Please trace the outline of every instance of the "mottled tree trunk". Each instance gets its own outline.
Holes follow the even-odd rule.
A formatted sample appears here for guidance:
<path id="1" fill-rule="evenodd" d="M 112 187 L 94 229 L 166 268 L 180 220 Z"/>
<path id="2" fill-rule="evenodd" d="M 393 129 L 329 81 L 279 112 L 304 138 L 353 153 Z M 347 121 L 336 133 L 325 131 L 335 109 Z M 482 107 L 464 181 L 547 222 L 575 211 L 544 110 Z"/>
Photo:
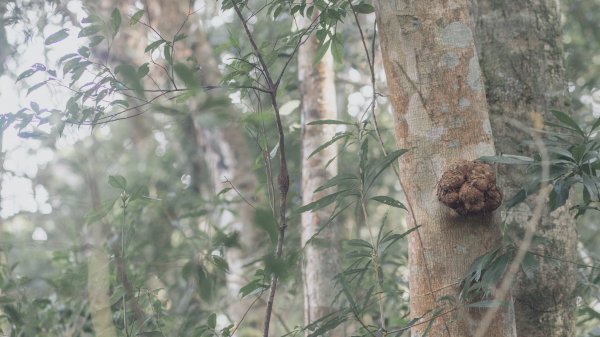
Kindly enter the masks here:
<path id="1" fill-rule="evenodd" d="M 318 46 L 317 38 L 313 33 L 300 48 L 298 54 L 298 70 L 302 96 L 302 204 L 308 204 L 322 197 L 327 192 L 313 193 L 316 189 L 337 174 L 337 150 L 337 146 L 330 146 L 308 158 L 314 150 L 331 139 L 335 133 L 335 125 L 306 125 L 312 121 L 337 118 L 336 94 L 334 80 L 333 58 L 329 50 L 318 63 L 313 64 Z M 327 225 L 333 210 L 332 206 L 313 212 L 304 212 L 301 217 L 301 240 L 304 247 L 303 275 L 304 295 L 304 322 L 306 326 L 335 311 L 336 307 L 333 302 L 336 293 L 334 289 L 334 278 L 340 270 L 341 266 L 340 248 L 341 226 L 334 226 L 335 222 Z M 343 329 L 339 327 L 327 335 L 332 337 L 343 336 Z M 310 24 L 310 18 L 299 17 L 300 24 L 307 28 Z"/>
<path id="2" fill-rule="evenodd" d="M 529 155 L 537 151 L 528 146 L 527 140 L 532 138 L 526 132 L 510 126 L 508 121 L 513 119 L 528 127 L 540 127 L 541 120 L 550 118 L 549 109 L 564 109 L 566 105 L 566 83 L 564 74 L 562 46 L 557 2 L 553 0 L 506 0 L 501 2 L 490 0 L 480 0 L 473 8 L 477 23 L 476 39 L 484 76 L 492 126 L 497 151 L 503 153 Z M 520 274 L 514 293 L 518 335 L 530 337 L 559 337 L 573 336 L 574 332 L 576 305 L 575 301 L 576 265 L 540 259 L 540 268 L 532 281 Z M 535 233 L 549 242 L 542 247 L 531 247 L 544 254 L 569 261 L 576 261 L 577 234 L 573 215 L 568 212 L 567 205 L 542 218 Z M 505 197 L 511 197 L 528 182 L 523 171 L 512 166 L 504 167 L 500 166 L 500 182 L 505 189 Z M 508 223 L 520 234 L 524 231 L 523 226 L 531 215 L 534 202 L 533 197 L 505 214 Z"/>
<path id="3" fill-rule="evenodd" d="M 477 216 L 459 216 L 436 199 L 437 182 L 444 170 L 458 160 L 473 160 L 481 156 L 494 154 L 494 147 L 479 64 L 473 38 L 473 25 L 466 0 L 444 1 L 397 1 L 377 0 L 375 4 L 384 64 L 395 118 L 395 130 L 398 146 L 412 149 L 401 158 L 401 176 L 407 200 L 411 206 L 414 218 L 409 225 L 421 227 L 409 237 L 410 305 L 412 317 L 425 316 L 424 321 L 431 317 L 427 312 L 440 307 L 443 314 L 436 319 L 429 334 L 436 337 L 460 337 L 473 336 L 485 310 L 460 307 L 455 310 L 440 299 L 445 296 L 458 297 L 459 284 L 470 264 L 479 256 L 498 246 L 500 235 L 498 224 L 499 216 L 495 213 Z M 501 307 L 485 335 L 492 337 L 516 336 L 511 299 L 508 305 Z M 412 335 L 421 336 L 428 324 L 420 324 L 412 328 Z"/>
<path id="4" fill-rule="evenodd" d="M 90 314 L 95 336 L 102 337 L 118 337 L 116 328 L 113 322 L 113 314 L 111 309 L 110 294 L 110 264 L 108 251 L 105 246 L 106 242 L 105 223 L 100 220 L 90 225 L 89 243 L 91 248 L 88 263 L 87 288 Z M 91 203 L 94 210 L 98 211 L 101 206 L 101 201 L 98 189 L 93 173 L 86 173 L 86 181 L 89 188 Z M 126 311 L 121 313 L 126 316 Z"/>

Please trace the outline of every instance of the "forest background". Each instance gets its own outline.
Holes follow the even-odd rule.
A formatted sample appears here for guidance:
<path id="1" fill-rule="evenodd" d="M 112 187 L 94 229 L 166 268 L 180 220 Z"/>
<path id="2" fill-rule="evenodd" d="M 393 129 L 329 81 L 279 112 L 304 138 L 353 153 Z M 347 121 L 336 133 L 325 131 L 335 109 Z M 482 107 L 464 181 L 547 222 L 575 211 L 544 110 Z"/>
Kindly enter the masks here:
<path id="1" fill-rule="evenodd" d="M 473 265 L 455 287 L 464 290 L 460 297 L 442 296 L 421 315 L 410 314 L 408 240 L 419 231 L 409 224 L 411 206 L 403 200 L 396 159 L 404 155 L 394 139 L 394 118 L 375 18 L 376 5 L 362 1 L 304 2 L 104 1 L 5 1 L 0 2 L 0 98 L 2 110 L 0 229 L 1 233 L 0 328 L 6 336 L 227 336 L 298 335 L 365 336 L 407 335 L 411 327 L 425 334 L 453 320 L 458 308 L 503 308 L 503 303 L 462 294 L 490 290 L 510 266 L 524 231 L 510 236 L 506 219 L 521 213 L 525 197 L 535 198 L 542 184 L 551 184 L 549 208 L 572 207 L 567 216 L 578 221 L 574 255 L 535 251 L 549 240 L 541 228 L 520 264 L 519 278 L 545 283 L 545 267 L 572 275 L 577 309 L 564 315 L 570 322 L 558 322 L 545 316 L 529 327 L 547 336 L 600 336 L 597 212 L 598 190 L 596 167 L 598 145 L 595 132 L 600 114 L 600 3 L 593 0 L 561 0 L 557 16 L 563 44 L 555 46 L 565 61 L 563 79 L 568 100 L 541 104 L 548 110 L 526 117 L 521 147 L 499 152 L 523 156 L 487 158 L 498 173 L 521 171 L 532 188 L 506 188 L 501 212 L 504 219 L 502 249 L 488 252 L 489 264 Z M 494 115 L 493 74 L 502 73 L 502 63 L 485 63 L 488 49 L 478 42 L 492 120 Z M 540 182 L 542 155 L 526 148 L 542 137 L 551 157 L 551 179 Z M 520 5 L 508 0 L 500 10 L 512 14 L 529 5 L 536 10 L 557 8 L 555 1 L 530 1 Z M 485 31 L 485 19 L 478 19 L 487 1 L 470 7 L 474 28 Z M 546 92 L 515 86 L 514 91 L 552 96 L 549 83 Z M 539 130 L 542 117 L 550 128 L 560 129 L 559 137 Z M 524 83 L 546 81 L 546 74 L 520 74 L 538 79 L 520 79 Z M 576 164 L 566 172 L 559 167 L 571 159 Z M 540 307 L 559 306 L 541 301 Z"/>

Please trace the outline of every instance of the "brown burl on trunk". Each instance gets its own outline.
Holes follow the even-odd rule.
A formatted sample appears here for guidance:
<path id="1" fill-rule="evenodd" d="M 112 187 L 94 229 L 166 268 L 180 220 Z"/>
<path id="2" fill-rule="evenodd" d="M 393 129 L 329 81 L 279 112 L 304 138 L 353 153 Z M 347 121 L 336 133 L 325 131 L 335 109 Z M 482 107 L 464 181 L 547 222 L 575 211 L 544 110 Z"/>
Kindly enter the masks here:
<path id="1" fill-rule="evenodd" d="M 438 183 L 437 196 L 439 201 L 443 203 L 461 215 L 478 215 L 492 212 L 500 206 L 502 202 L 502 194 L 500 190 L 496 185 L 496 177 L 494 172 L 490 166 L 484 163 L 464 161 L 445 172 Z"/>

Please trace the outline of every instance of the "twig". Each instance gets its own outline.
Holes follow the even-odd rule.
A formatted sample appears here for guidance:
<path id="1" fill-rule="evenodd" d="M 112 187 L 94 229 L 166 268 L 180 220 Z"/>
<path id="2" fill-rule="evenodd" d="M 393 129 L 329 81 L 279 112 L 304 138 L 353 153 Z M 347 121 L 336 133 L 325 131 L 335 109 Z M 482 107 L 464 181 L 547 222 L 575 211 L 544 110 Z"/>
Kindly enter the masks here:
<path id="1" fill-rule="evenodd" d="M 244 202 L 254 209 L 256 209 L 257 208 L 242 195 L 242 194 L 235 186 L 227 177 L 223 177 L 225 178 L 225 183 L 228 183 L 235 192 L 241 197 Z"/>
<path id="2" fill-rule="evenodd" d="M 287 166 L 284 131 L 277 101 L 277 85 L 274 83 L 268 68 L 249 28 L 247 22 L 244 18 L 235 0 L 232 0 L 233 7 L 242 25 L 264 73 L 271 100 L 271 103 L 275 113 L 278 136 L 280 163 L 280 169 L 278 177 L 278 184 L 280 196 L 279 211 L 279 232 L 277 242 L 276 257 L 281 258 L 283 250 L 283 244 L 285 236 L 286 222 L 287 195 L 289 188 L 289 176 Z M 265 314 L 265 318 L 263 330 L 263 337 L 268 337 L 270 322 L 277 285 L 278 279 L 277 275 L 273 273 L 271 277 L 271 284 Z"/>
<path id="3" fill-rule="evenodd" d="M 234 327 L 230 333 L 230 336 L 235 336 L 235 332 L 237 331 L 241 324 L 242 323 L 249 312 L 259 299 L 261 299 L 262 295 L 264 291 L 260 291 L 262 292 L 256 296 L 256 297 L 246 310 L 240 319 L 240 320 Z"/>

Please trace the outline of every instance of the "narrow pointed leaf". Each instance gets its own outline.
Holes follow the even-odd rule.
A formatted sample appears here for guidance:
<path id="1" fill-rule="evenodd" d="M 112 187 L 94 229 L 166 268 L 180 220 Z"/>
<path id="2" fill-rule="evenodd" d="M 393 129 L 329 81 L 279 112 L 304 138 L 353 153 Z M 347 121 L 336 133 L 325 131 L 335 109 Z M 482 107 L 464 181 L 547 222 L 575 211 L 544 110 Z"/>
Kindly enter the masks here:
<path id="1" fill-rule="evenodd" d="M 67 34 L 68 29 L 64 28 L 66 29 L 59 30 L 58 32 L 52 34 L 45 39 L 45 45 L 50 45 L 58 42 L 68 37 L 68 32 Z"/>

